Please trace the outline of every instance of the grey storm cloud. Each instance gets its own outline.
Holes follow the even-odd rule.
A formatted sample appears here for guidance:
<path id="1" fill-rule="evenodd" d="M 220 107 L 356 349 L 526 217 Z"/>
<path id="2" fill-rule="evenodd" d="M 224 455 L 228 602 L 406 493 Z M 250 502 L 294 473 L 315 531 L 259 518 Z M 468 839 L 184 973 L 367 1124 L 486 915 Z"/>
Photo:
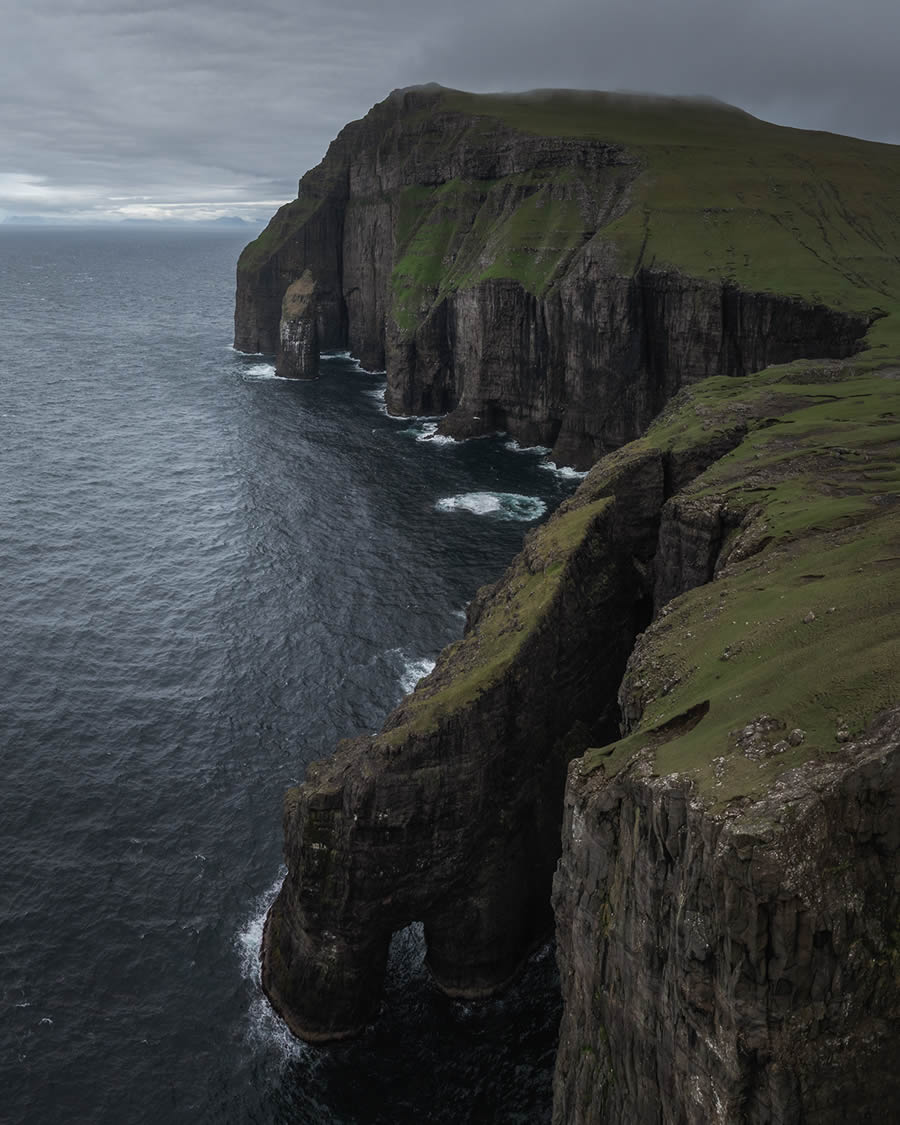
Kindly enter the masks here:
<path id="1" fill-rule="evenodd" d="M 320 159 L 334 133 L 396 87 L 430 81 L 477 91 L 569 87 L 712 95 L 779 123 L 844 132 L 896 143 L 900 140 L 896 46 L 900 39 L 900 9 L 895 0 L 861 0 L 853 6 L 828 0 L 670 0 L 460 0 L 439 3 L 387 0 L 374 4 L 353 0 L 264 0 L 254 6 L 225 0 L 143 3 L 117 0 L 0 0 L 0 212 L 92 215 L 238 213 L 261 217 L 295 193 L 297 176 Z"/>

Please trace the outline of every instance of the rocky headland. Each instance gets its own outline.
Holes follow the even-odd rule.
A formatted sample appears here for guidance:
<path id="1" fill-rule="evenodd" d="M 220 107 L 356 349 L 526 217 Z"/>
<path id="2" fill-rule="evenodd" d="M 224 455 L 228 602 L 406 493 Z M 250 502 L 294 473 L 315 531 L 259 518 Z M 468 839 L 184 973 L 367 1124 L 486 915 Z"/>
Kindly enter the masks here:
<path id="1" fill-rule="evenodd" d="M 556 1122 L 822 1122 L 886 1120 L 900 1099 L 900 625 L 900 151 L 888 146 L 774 127 L 719 103 L 558 93 L 488 98 L 430 87 L 397 92 L 347 128 L 239 262 L 235 346 L 277 353 L 280 374 L 312 376 L 317 348 L 349 347 L 368 366 L 386 366 L 390 410 L 445 414 L 443 429 L 458 436 L 504 428 L 520 441 L 553 445 L 555 459 L 592 469 L 572 498 L 532 533 L 505 575 L 473 598 L 464 635 L 374 735 L 347 740 L 285 798 L 287 876 L 265 926 L 262 981 L 270 1000 L 298 1036 L 321 1041 L 359 1033 L 377 1014 L 390 934 L 413 920 L 424 923 L 428 963 L 438 988 L 472 998 L 500 989 L 555 925 L 564 1007 L 554 1089 Z"/>

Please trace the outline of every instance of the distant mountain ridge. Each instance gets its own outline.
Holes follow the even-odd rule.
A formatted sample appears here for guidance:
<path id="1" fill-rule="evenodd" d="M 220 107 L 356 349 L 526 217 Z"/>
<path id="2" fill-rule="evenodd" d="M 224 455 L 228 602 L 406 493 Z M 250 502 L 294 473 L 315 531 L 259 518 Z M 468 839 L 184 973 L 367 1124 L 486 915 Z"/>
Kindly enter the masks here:
<path id="1" fill-rule="evenodd" d="M 214 219 L 163 219 L 141 218 L 81 220 L 74 220 L 61 217 L 9 215 L 2 220 L 2 225 L 33 226 L 135 226 L 152 228 L 189 226 L 222 228 L 229 227 L 248 230 L 262 225 L 236 216 L 224 216 Z"/>

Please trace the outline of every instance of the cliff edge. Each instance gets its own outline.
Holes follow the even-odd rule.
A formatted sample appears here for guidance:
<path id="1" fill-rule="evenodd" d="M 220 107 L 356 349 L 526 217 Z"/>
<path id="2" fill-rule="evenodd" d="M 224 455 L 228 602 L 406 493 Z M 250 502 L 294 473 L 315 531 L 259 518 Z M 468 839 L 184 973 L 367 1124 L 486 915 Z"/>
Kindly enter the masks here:
<path id="1" fill-rule="evenodd" d="M 849 365 L 802 365 L 762 372 L 733 397 L 722 380 L 700 385 L 701 398 L 660 420 L 642 443 L 690 442 L 698 421 L 742 417 L 748 429 L 737 446 L 664 502 L 654 562 L 655 618 L 632 650 L 619 692 L 623 738 L 580 756 L 569 770 L 560 862 L 553 895 L 564 1006 L 555 1082 L 555 1122 L 594 1124 L 611 1122 L 831 1123 L 889 1118 L 900 1092 L 895 1060 L 900 1042 L 900 980 L 896 924 L 900 905 L 900 478 L 900 391 L 895 367 L 866 375 Z"/>

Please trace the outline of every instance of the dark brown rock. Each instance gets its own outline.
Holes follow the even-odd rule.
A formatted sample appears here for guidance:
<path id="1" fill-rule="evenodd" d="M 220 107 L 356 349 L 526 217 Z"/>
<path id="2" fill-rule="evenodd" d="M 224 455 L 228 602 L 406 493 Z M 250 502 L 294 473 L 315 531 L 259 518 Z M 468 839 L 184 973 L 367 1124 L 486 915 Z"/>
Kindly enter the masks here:
<path id="1" fill-rule="evenodd" d="M 283 299 L 279 333 L 279 347 L 276 363 L 276 372 L 279 376 L 297 378 L 315 378 L 318 373 L 319 352 L 317 314 L 316 285 L 308 269 L 302 277 L 289 286 Z"/>
<path id="2" fill-rule="evenodd" d="M 686 779 L 654 775 L 645 755 L 613 778 L 574 761 L 567 789 L 563 853 L 554 886 L 558 949 L 565 1005 L 556 1070 L 554 1121 L 568 1125 L 723 1123 L 799 1125 L 890 1120 L 900 1097 L 900 1072 L 896 1069 L 900 996 L 897 973 L 885 968 L 897 959 L 898 870 L 900 858 L 900 710 L 882 716 L 861 741 L 845 746 L 827 763 L 812 761 L 783 775 L 763 798 L 714 812 L 703 805 Z"/>

